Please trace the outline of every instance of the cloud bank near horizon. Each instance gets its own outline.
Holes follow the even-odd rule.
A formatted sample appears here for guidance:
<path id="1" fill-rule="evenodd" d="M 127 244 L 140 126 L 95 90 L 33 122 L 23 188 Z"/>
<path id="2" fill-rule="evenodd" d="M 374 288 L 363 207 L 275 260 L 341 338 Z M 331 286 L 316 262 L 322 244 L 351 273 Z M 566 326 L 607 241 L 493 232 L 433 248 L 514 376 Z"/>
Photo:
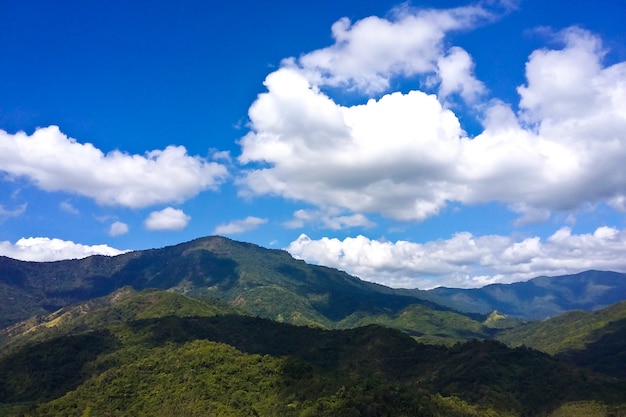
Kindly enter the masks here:
<path id="1" fill-rule="evenodd" d="M 54 261 L 70 259 L 81 259 L 89 256 L 96 255 L 115 256 L 129 251 L 116 249 L 104 244 L 100 245 L 85 245 L 55 238 L 39 237 L 20 238 L 14 245 L 8 241 L 0 241 L 0 256 L 4 256 L 19 260 L 41 262 Z"/>
<path id="2" fill-rule="evenodd" d="M 495 283 L 510 283 L 528 280 L 540 276 L 555 276 L 580 272 L 592 269 L 619 271 L 626 271 L 626 231 L 608 227 L 601 227 L 588 234 L 573 234 L 570 228 L 563 227 L 546 239 L 535 237 L 516 240 L 508 236 L 495 235 L 475 236 L 467 232 L 460 232 L 448 239 L 419 243 L 404 241 L 391 242 L 372 240 L 362 235 L 342 240 L 334 238 L 311 239 L 303 234 L 286 249 L 295 257 L 310 262 L 340 269 L 365 280 L 393 287 L 428 289 L 439 286 L 462 288 L 473 288 Z"/>
<path id="3" fill-rule="evenodd" d="M 311 263 L 337 268 L 365 280 L 393 287 L 429 289 L 438 286 L 462 288 L 474 288 L 496 283 L 508 283 L 524 281 L 540 276 L 555 276 L 574 273 L 592 269 L 626 272 L 626 231 L 608 227 L 597 228 L 593 233 L 575 234 L 568 227 L 563 227 L 547 238 L 531 237 L 517 240 L 509 236 L 495 235 L 475 236 L 467 232 L 460 232 L 449 238 L 422 243 L 403 241 L 390 242 L 370 239 L 362 235 L 342 240 L 334 238 L 325 238 L 314 240 L 303 234 L 286 248 L 291 255 Z M 27 261 L 53 261 L 67 259 L 78 259 L 93 255 L 112 256 L 127 252 L 104 245 L 83 245 L 68 241 L 38 237 L 20 239 L 14 244 L 7 241 L 0 242 L 0 255 Z M 248 218 L 230 225 L 229 233 L 239 233 L 240 228 L 255 227 L 264 223 L 265 219 Z"/>

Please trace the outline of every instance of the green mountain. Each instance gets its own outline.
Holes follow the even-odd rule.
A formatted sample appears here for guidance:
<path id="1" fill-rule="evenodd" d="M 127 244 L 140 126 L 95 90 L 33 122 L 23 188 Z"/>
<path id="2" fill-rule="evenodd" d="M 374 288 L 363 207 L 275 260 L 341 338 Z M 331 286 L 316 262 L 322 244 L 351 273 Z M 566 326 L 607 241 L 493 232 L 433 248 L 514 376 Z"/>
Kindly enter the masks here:
<path id="1" fill-rule="evenodd" d="M 293 325 L 237 314 L 221 302 L 202 302 L 176 293 L 150 290 L 138 292 L 125 288 L 106 297 L 70 307 L 37 323 L 15 327 L 4 349 L 0 349 L 0 416 L 17 416 L 307 416 L 554 416 L 575 410 L 602 410 L 603 415 L 626 415 L 626 382 L 606 377 L 568 365 L 546 354 L 525 348 L 512 349 L 493 341 L 474 341 L 449 347 L 420 344 L 403 332 L 374 325 L 346 330 L 333 330 Z"/>
<path id="2" fill-rule="evenodd" d="M 348 328 L 376 324 L 401 329 L 421 341 L 452 344 L 461 340 L 490 338 L 501 329 L 518 325 L 516 318 L 538 319 L 572 309 L 592 310 L 626 298 L 625 274 L 591 271 L 575 275 L 551 278 L 543 277 L 522 283 L 488 286 L 480 289 L 466 290 L 440 288 L 430 291 L 392 289 L 384 286 L 366 282 L 335 269 L 312 265 L 296 260 L 285 251 L 267 249 L 251 244 L 214 236 L 163 248 L 132 252 L 113 257 L 97 256 L 76 260 L 36 263 L 0 257 L 0 328 L 12 325 L 35 316 L 44 317 L 63 307 L 106 295 L 127 286 L 137 290 L 152 288 L 174 291 L 201 299 L 218 299 L 251 315 L 287 323 L 333 329 Z M 506 321 L 497 315 L 486 318 L 496 310 L 506 317 Z"/>
<path id="3" fill-rule="evenodd" d="M 175 292 L 150 289 L 138 292 L 129 287 L 124 287 L 108 295 L 62 308 L 48 315 L 34 317 L 0 330 L 0 350 L 5 350 L 34 343 L 64 335 L 86 332 L 95 328 L 137 320 L 165 317 L 173 315 L 181 317 L 207 317 L 226 314 L 240 314 L 239 310 L 218 300 L 207 300 L 203 301 L 185 296 Z"/>
<path id="4" fill-rule="evenodd" d="M 37 263 L 0 258 L 0 288 L 3 299 L 11 301 L 0 305 L 0 326 L 7 326 L 35 315 L 44 316 L 64 306 L 108 294 L 116 289 L 129 286 L 137 290 L 152 288 L 171 290 L 198 298 L 215 298 L 246 311 L 250 314 L 282 322 L 326 328 L 343 328 L 375 323 L 399 328 L 425 340 L 437 341 L 444 339 L 450 341 L 487 337 L 488 333 L 481 323 L 483 318 L 475 315 L 462 315 L 451 309 L 423 299 L 414 294 L 408 295 L 384 286 L 366 282 L 335 269 L 310 265 L 294 259 L 286 251 L 266 249 L 252 244 L 233 241 L 222 237 L 208 237 L 165 248 L 133 252 L 113 257 L 95 256 L 79 260 Z"/>
<path id="5" fill-rule="evenodd" d="M 488 314 L 496 310 L 508 316 L 532 320 L 541 320 L 573 310 L 583 310 L 590 311 L 603 308 L 626 299 L 626 274 L 606 271 L 586 271 L 576 274 L 553 277 L 539 277 L 528 281 L 509 284 L 493 284 L 481 288 L 471 289 L 437 288 L 427 292 L 418 291 L 415 295 L 464 312 Z"/>
<path id="6" fill-rule="evenodd" d="M 517 346 L 524 345 L 551 354 L 568 361 L 615 377 L 626 378 L 626 300 L 601 310 L 592 312 L 578 311 L 572 311 L 548 320 L 530 323 L 507 330 L 497 335 L 497 339 L 511 346 Z"/>

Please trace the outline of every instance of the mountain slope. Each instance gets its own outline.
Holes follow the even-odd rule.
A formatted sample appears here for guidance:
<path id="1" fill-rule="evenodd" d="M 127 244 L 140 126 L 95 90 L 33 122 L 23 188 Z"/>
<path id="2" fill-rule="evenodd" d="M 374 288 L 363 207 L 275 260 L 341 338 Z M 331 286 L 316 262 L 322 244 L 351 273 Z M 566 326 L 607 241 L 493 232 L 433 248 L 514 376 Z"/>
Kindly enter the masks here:
<path id="1" fill-rule="evenodd" d="M 432 302 L 379 285 L 366 282 L 335 269 L 310 265 L 294 259 L 286 251 L 265 249 L 253 244 L 238 242 L 220 237 L 208 237 L 165 248 L 133 252 L 113 257 L 96 256 L 80 260 L 38 263 L 18 261 L 0 257 L 0 280 L 14 302 L 2 304 L 1 325 L 5 326 L 35 314 L 44 315 L 66 305 L 105 295 L 118 288 L 130 286 L 137 290 L 148 288 L 169 289 L 196 297 L 209 297 L 223 300 L 258 316 L 288 323 L 332 328 L 363 324 L 354 317 L 377 316 L 384 322 L 418 334 L 430 335 L 439 331 L 430 325 L 418 326 L 393 319 L 408 307 L 417 304 L 432 315 L 446 316 L 440 322 L 453 321 L 467 324 L 472 328 L 465 333 L 484 338 L 480 323 Z"/>
<path id="2" fill-rule="evenodd" d="M 400 416 L 404 415 L 489 416 L 548 415 L 551 411 L 576 401 L 593 401 L 610 410 L 616 410 L 626 402 L 624 383 L 572 368 L 547 355 L 526 348 L 512 349 L 495 342 L 472 342 L 448 348 L 420 344 L 401 332 L 377 326 L 332 331 L 308 327 L 297 327 L 258 318 L 231 314 L 213 316 L 214 306 L 203 307 L 183 296 L 152 291 L 138 293 L 126 292 L 111 304 L 115 296 L 105 298 L 92 309 L 65 319 L 66 326 L 56 335 L 49 335 L 0 352 L 0 375 L 12 377 L 0 379 L 0 414 L 8 416 L 26 414 L 36 416 L 65 415 L 168 416 L 174 415 L 267 416 Z M 207 313 L 206 317 L 186 316 L 194 310 Z M 89 330 L 81 331 L 81 323 L 90 323 Z M 120 310 L 127 312 L 120 320 L 115 320 Z"/>
<path id="3" fill-rule="evenodd" d="M 540 322 L 529 323 L 500 333 L 496 338 L 501 341 L 511 346 L 518 346 L 523 345 L 534 348 L 577 364 L 615 377 L 626 378 L 626 301 L 592 312 L 574 311 Z"/>
<path id="4" fill-rule="evenodd" d="M 39 263 L 0 258 L 0 328 L 37 315 L 47 315 L 61 307 L 109 294 L 116 289 L 129 286 L 137 290 L 152 288 L 171 290 L 196 297 L 220 299 L 260 317 L 300 325 L 339 328 L 375 323 L 399 328 L 425 340 L 448 342 L 470 338 L 485 338 L 494 333 L 482 325 L 486 315 L 496 310 L 510 317 L 541 319 L 571 309 L 595 309 L 626 298 L 626 274 L 594 271 L 554 278 L 542 277 L 527 282 L 505 285 L 493 285 L 478 289 L 466 290 L 440 288 L 430 291 L 393 289 L 364 281 L 335 269 L 310 265 L 294 259 L 285 251 L 267 249 L 251 244 L 214 236 L 163 248 L 132 252 L 113 257 L 95 256 L 79 260 Z"/>
<path id="5" fill-rule="evenodd" d="M 553 277 L 540 277 L 524 282 L 508 284 L 494 284 L 475 289 L 436 288 L 424 294 L 420 293 L 415 295 L 425 297 L 439 304 L 451 306 L 460 311 L 485 314 L 497 310 L 509 316 L 534 320 L 540 320 L 558 315 L 570 310 L 597 310 L 626 299 L 626 274 L 606 271 L 587 271 L 576 274 Z"/>
<path id="6" fill-rule="evenodd" d="M 129 287 L 123 287 L 109 295 L 62 308 L 48 315 L 34 317 L 0 330 L 0 350 L 22 346 L 64 335 L 74 334 L 105 326 L 143 319 L 158 318 L 173 315 L 184 317 L 208 317 L 218 315 L 240 313 L 237 309 L 227 305 L 217 300 L 209 300 L 205 302 L 174 292 L 161 291 L 151 289 L 138 292 Z"/>

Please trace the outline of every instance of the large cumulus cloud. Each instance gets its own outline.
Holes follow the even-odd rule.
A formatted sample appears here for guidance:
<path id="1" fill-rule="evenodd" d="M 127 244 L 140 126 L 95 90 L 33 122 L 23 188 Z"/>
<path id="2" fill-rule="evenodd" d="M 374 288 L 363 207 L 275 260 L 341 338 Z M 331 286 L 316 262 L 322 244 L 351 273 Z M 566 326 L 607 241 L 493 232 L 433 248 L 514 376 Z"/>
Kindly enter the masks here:
<path id="1" fill-rule="evenodd" d="M 228 174 L 225 166 L 202 158 L 188 155 L 183 146 L 169 146 L 162 150 L 154 150 L 142 155 L 133 155 L 114 150 L 106 154 L 91 144 L 78 142 L 62 133 L 57 126 L 37 129 L 31 136 L 21 131 L 12 135 L 0 129 L 0 172 L 5 172 L 11 177 L 26 177 L 43 190 L 71 192 L 91 198 L 103 205 L 117 205 L 136 208 L 171 202 L 180 202 L 194 196 L 203 190 L 217 187 Z"/>
<path id="2" fill-rule="evenodd" d="M 569 210 L 604 201 L 623 209 L 626 193 L 626 174 L 622 167 L 626 158 L 626 62 L 604 67 L 602 42 L 596 35 L 576 27 L 559 32 L 560 48 L 535 50 L 526 61 L 526 83 L 518 88 L 519 103 L 483 97 L 485 86 L 472 75 L 473 62 L 468 52 L 456 46 L 445 49 L 441 39 L 449 31 L 467 27 L 490 15 L 479 7 L 433 12 L 404 13 L 391 20 L 369 18 L 353 24 L 343 19 L 333 26 L 334 45 L 287 61 L 264 81 L 268 92 L 260 94 L 249 110 L 251 131 L 241 139 L 240 162 L 250 167 L 239 180 L 243 194 L 269 194 L 313 204 L 324 211 L 337 208 L 359 214 L 378 213 L 393 219 L 419 221 L 437 214 L 450 202 L 469 204 L 499 201 L 522 216 L 517 224 L 549 217 L 550 212 Z M 455 112 L 445 104 L 448 96 L 457 94 L 480 111 L 483 130 L 471 138 L 464 131 Z M 420 74 L 431 81 L 431 91 L 390 92 L 377 98 L 366 98 L 374 91 L 386 90 L 392 77 Z M 324 88 L 342 86 L 363 92 L 364 104 L 341 106 Z M 374 38 L 373 50 L 363 47 Z"/>

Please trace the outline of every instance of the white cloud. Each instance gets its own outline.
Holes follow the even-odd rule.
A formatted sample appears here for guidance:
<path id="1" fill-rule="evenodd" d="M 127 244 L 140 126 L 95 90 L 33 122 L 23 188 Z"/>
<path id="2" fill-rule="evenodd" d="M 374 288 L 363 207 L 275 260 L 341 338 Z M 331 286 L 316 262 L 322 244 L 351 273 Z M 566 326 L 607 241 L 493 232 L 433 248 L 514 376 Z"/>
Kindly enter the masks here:
<path id="1" fill-rule="evenodd" d="M 175 209 L 171 207 L 168 207 L 160 211 L 155 211 L 151 212 L 148 218 L 144 222 L 145 227 L 149 230 L 181 230 L 185 228 L 190 220 L 192 218 L 179 209 Z"/>
<path id="2" fill-rule="evenodd" d="M 333 238 L 311 239 L 303 234 L 286 249 L 294 256 L 307 261 L 340 269 L 366 280 L 396 287 L 428 289 L 437 286 L 468 288 L 483 286 L 492 283 L 508 283 L 527 280 L 542 275 L 552 276 L 578 272 L 590 269 L 626 271 L 626 231 L 604 226 L 589 234 L 573 234 L 569 228 L 560 229 L 547 239 L 533 237 L 517 240 L 510 237 L 497 235 L 475 236 L 466 232 L 458 233 L 446 240 L 440 240 L 423 243 L 414 243 L 406 241 L 384 242 L 369 239 L 363 236 L 341 240 Z"/>
<path id="3" fill-rule="evenodd" d="M 520 213 L 522 216 L 515 220 L 514 223 L 515 226 L 523 226 L 531 224 L 543 223 L 549 219 L 551 214 L 549 210 L 541 209 L 530 207 L 522 203 L 518 204 L 515 204 L 510 207 L 511 210 L 515 212 Z"/>
<path id="4" fill-rule="evenodd" d="M 329 98 L 313 90 L 299 74 L 289 69 L 282 69 L 270 75 L 266 81 L 269 93 L 260 96 L 250 109 L 250 116 L 255 130 L 241 139 L 242 153 L 239 161 L 244 163 L 261 161 L 270 164 L 270 168 L 249 171 L 241 182 L 252 194 L 274 194 L 293 199 L 310 202 L 323 208 L 340 207 L 357 212 L 380 212 L 390 217 L 405 219 L 422 219 L 437 213 L 447 200 L 463 191 L 448 179 L 460 149 L 461 126 L 453 113 L 442 108 L 436 97 L 417 91 L 406 94 L 394 93 L 360 106 L 344 107 L 337 105 Z"/>
<path id="5" fill-rule="evenodd" d="M 21 238 L 14 245 L 8 241 L 0 241 L 0 255 L 16 259 L 27 261 L 35 261 L 39 262 L 69 259 L 79 259 L 94 255 L 100 255 L 113 256 L 128 252 L 110 247 L 106 245 L 95 245 L 89 246 L 54 238 L 52 239 L 44 237 L 31 237 L 29 238 Z"/>
<path id="6" fill-rule="evenodd" d="M 453 47 L 446 56 L 440 57 L 437 62 L 438 69 L 441 82 L 439 89 L 439 98 L 445 98 L 452 94 L 457 93 L 467 102 L 474 102 L 478 97 L 487 91 L 483 83 L 473 77 L 473 69 L 474 65 L 470 56 L 466 51 L 458 47 Z"/>
<path id="7" fill-rule="evenodd" d="M 218 225 L 215 229 L 213 233 L 219 235 L 228 235 L 242 233 L 251 230 L 255 229 L 259 226 L 268 222 L 267 218 L 262 218 L 251 216 L 249 216 L 244 219 L 237 220 L 224 224 Z"/>
<path id="8" fill-rule="evenodd" d="M 82 144 L 66 136 L 55 126 L 38 129 L 30 136 L 23 132 L 12 134 L 0 130 L 0 170 L 14 177 L 27 177 L 43 190 L 52 191 L 65 191 L 89 197 L 104 205 L 118 205 L 137 208 L 163 203 L 184 201 L 204 190 L 216 188 L 227 175 L 227 169 L 222 165 L 187 155 L 185 147 L 179 146 L 169 146 L 162 150 L 154 150 L 142 155 L 131 155 L 116 150 L 106 154 L 89 143 Z"/>
<path id="9" fill-rule="evenodd" d="M 7 209 L 2 205 L 0 205 L 0 224 L 9 218 L 13 217 L 17 217 L 24 213 L 26 210 L 27 206 L 26 202 L 18 207 L 12 210 L 11 209 Z"/>
<path id="10" fill-rule="evenodd" d="M 221 160 L 225 162 L 225 163 L 229 163 L 232 162 L 232 158 L 229 151 L 219 151 L 215 150 L 212 155 L 213 160 Z"/>
<path id="11" fill-rule="evenodd" d="M 122 235 L 128 233 L 129 229 L 128 225 L 125 223 L 118 221 L 116 221 L 111 224 L 108 233 L 111 236 L 117 236 Z"/>
<path id="12" fill-rule="evenodd" d="M 334 208 L 330 208 L 325 211 L 315 210 L 297 210 L 294 214 L 292 219 L 282 224 L 286 227 L 292 229 L 301 228 L 308 224 L 319 225 L 323 228 L 335 230 L 339 230 L 352 227 L 364 227 L 368 228 L 376 225 L 362 214 L 341 215 L 341 210 Z"/>
<path id="13" fill-rule="evenodd" d="M 446 53 L 443 43 L 444 36 L 447 32 L 475 27 L 479 23 L 496 18 L 494 14 L 481 7 L 473 6 L 444 10 L 416 10 L 405 7 L 395 9 L 390 20 L 372 16 L 353 23 L 347 18 L 340 19 L 332 27 L 332 33 L 335 43 L 329 47 L 306 54 L 297 60 L 288 58 L 283 65 L 299 66 L 304 74 L 311 83 L 320 86 L 344 87 L 370 93 L 381 92 L 388 89 L 390 80 L 396 76 L 411 76 L 436 72 L 438 61 Z M 441 71 L 438 75 L 445 82 L 450 74 L 458 84 L 468 81 L 472 85 L 476 83 L 471 73 L 471 65 L 457 66 L 457 71 Z M 461 50 L 457 47 L 453 54 Z M 464 89 L 458 85 L 459 91 Z"/>
<path id="14" fill-rule="evenodd" d="M 421 18 L 419 14 L 390 21 L 372 17 L 353 24 L 342 20 L 334 26 L 335 45 L 290 61 L 265 79 L 266 93 L 260 94 L 249 110 L 251 131 L 239 141 L 242 151 L 238 162 L 251 166 L 238 181 L 242 195 L 275 195 L 316 205 L 323 211 L 333 206 L 354 213 L 377 213 L 399 220 L 422 220 L 439 213 L 448 202 L 471 204 L 499 201 L 521 214 L 518 225 L 547 220 L 553 211 L 566 211 L 603 202 L 622 209 L 626 198 L 626 133 L 626 61 L 605 68 L 602 64 L 603 51 L 599 37 L 575 27 L 560 33 L 563 49 L 541 49 L 531 54 L 526 66 L 527 84 L 519 87 L 521 112 L 516 116 L 510 105 L 494 98 L 473 107 L 483 109 L 484 131 L 470 139 L 463 130 L 456 115 L 439 101 L 453 92 L 474 100 L 483 92 L 483 84 L 468 75 L 473 65 L 466 51 L 453 47 L 446 51 L 439 47 L 446 30 L 456 28 L 454 15 L 442 13 L 425 28 L 412 28 Z M 440 97 L 419 91 L 387 94 L 354 106 L 341 106 L 319 89 L 325 85 L 352 86 L 361 90 L 387 88 L 389 75 L 409 75 L 414 71 L 429 71 L 442 77 L 439 87 Z M 425 42 L 406 47 L 404 36 L 394 37 L 387 34 L 398 31 L 425 30 Z M 375 44 L 370 55 L 363 41 L 380 36 L 381 46 Z M 399 43 L 398 48 L 409 55 L 396 54 L 392 41 Z M 380 57 L 386 49 L 392 55 Z"/>

